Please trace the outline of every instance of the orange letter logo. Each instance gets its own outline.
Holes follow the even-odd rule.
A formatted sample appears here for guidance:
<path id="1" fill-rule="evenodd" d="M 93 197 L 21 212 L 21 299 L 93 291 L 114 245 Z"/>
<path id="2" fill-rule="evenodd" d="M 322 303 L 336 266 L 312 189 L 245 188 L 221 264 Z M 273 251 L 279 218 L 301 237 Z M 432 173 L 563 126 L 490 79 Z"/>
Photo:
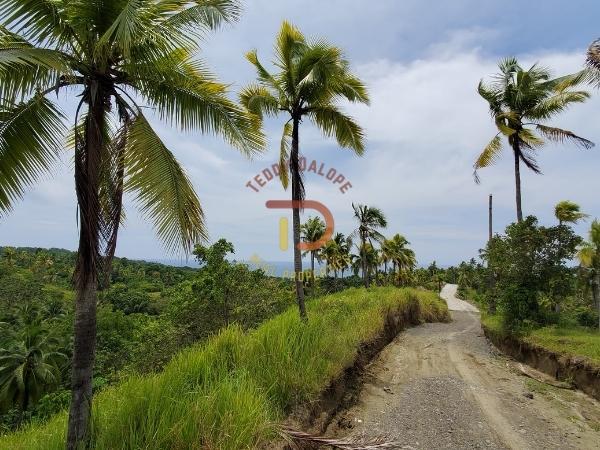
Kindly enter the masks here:
<path id="1" fill-rule="evenodd" d="M 323 204 L 314 200 L 295 201 L 289 200 L 270 200 L 266 202 L 266 207 L 270 209 L 292 209 L 296 208 L 303 209 L 313 209 L 321 213 L 325 221 L 326 227 L 325 232 L 321 238 L 314 242 L 302 242 L 298 244 L 298 249 L 305 251 L 315 250 L 322 247 L 330 239 L 333 234 L 334 228 L 334 220 L 331 211 Z M 283 251 L 287 249 L 287 219 L 283 218 L 280 222 L 280 247 Z"/>

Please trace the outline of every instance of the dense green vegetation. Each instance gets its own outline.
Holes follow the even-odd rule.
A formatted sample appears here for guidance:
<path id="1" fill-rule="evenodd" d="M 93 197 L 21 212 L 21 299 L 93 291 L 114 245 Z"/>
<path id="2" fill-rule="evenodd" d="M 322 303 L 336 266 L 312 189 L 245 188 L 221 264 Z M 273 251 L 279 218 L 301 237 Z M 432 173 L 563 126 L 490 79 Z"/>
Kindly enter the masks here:
<path id="1" fill-rule="evenodd" d="M 459 283 L 459 296 L 477 302 L 483 313 L 482 321 L 492 332 L 516 336 L 526 341 L 565 355 L 584 357 L 596 363 L 600 361 L 599 307 L 597 292 L 597 269 L 596 262 L 600 240 L 598 221 L 592 221 L 589 242 L 574 234 L 570 224 L 586 218 L 577 205 L 571 202 L 559 202 L 555 212 L 559 225 L 541 226 L 533 216 L 526 217 L 522 222 L 509 225 L 503 235 L 496 234 L 480 253 L 485 264 L 465 263 L 453 270 L 454 277 L 451 281 Z M 576 267 L 572 262 L 578 260 L 582 263 Z"/>
<path id="2" fill-rule="evenodd" d="M 170 362 L 160 374 L 146 376 L 133 375 L 113 387 L 107 388 L 98 395 L 94 414 L 93 441 L 96 449 L 133 448 L 214 448 L 227 449 L 254 448 L 277 437 L 276 425 L 294 406 L 315 399 L 333 378 L 354 360 L 360 343 L 371 340 L 382 332 L 386 315 L 392 312 L 399 312 L 418 321 L 439 321 L 448 319 L 446 305 L 434 293 L 409 289 L 386 288 L 352 289 L 308 302 L 309 322 L 302 322 L 293 308 L 268 321 L 255 330 L 246 333 L 238 326 L 231 326 L 204 343 L 185 350 Z M 44 425 L 36 426 L 0 439 L 0 447 L 14 449 L 64 449 L 65 416 L 63 412 Z"/>
<path id="3" fill-rule="evenodd" d="M 201 269 L 179 268 L 153 263 L 115 258 L 111 268 L 110 285 L 100 292 L 98 308 L 98 330 L 96 359 L 94 369 L 94 386 L 97 391 L 132 374 L 158 371 L 180 350 L 213 334 L 230 323 L 235 323 L 243 329 L 254 327 L 268 318 L 285 310 L 292 303 L 292 291 L 289 281 L 268 277 L 260 270 L 249 270 L 246 265 L 233 263 L 225 259 L 226 253 L 234 251 L 232 245 L 222 240 L 209 247 L 197 246 L 195 252 L 202 265 Z M 67 405 L 69 400 L 70 365 L 72 352 L 73 298 L 72 278 L 76 257 L 74 253 L 56 249 L 32 249 L 5 247 L 0 250 L 0 389 L 3 398 L 0 404 L 0 431 L 7 431 L 29 420 L 43 420 Z M 26 360 L 18 355 L 33 355 L 31 370 L 41 370 L 31 386 L 4 379 L 19 369 L 14 363 Z"/>

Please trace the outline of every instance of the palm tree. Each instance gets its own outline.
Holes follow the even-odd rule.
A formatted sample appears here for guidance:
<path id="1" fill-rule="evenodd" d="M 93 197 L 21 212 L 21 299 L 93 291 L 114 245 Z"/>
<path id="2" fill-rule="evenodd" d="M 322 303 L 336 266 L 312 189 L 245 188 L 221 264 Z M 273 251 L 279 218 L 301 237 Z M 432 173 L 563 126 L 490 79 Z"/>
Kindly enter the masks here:
<path id="1" fill-rule="evenodd" d="M 5 247 L 3 250 L 3 256 L 6 260 L 8 265 L 11 266 L 14 264 L 17 253 L 14 247 Z"/>
<path id="2" fill-rule="evenodd" d="M 334 235 L 333 240 L 336 244 L 337 248 L 337 263 L 338 267 L 341 272 L 341 276 L 343 279 L 345 269 L 352 265 L 352 260 L 351 253 L 352 243 L 352 238 L 349 236 L 347 237 L 342 233 L 339 232 Z"/>
<path id="3" fill-rule="evenodd" d="M 340 254 L 340 250 L 337 243 L 333 240 L 328 240 L 325 244 L 321 249 L 321 257 L 325 260 L 326 264 L 325 272 L 328 277 L 330 270 L 334 270 L 334 276 L 337 277 L 337 273 Z"/>
<path id="4" fill-rule="evenodd" d="M 599 318 L 600 316 L 600 221 L 594 220 L 591 225 L 589 236 L 589 241 L 584 242 L 581 246 L 578 252 L 578 258 L 582 266 L 589 269 L 591 278 L 593 301 L 599 311 Z M 600 327 L 600 318 L 599 320 L 599 329 Z"/>
<path id="5" fill-rule="evenodd" d="M 301 318 L 306 318 L 303 287 L 301 279 L 302 269 L 301 251 L 298 247 L 300 240 L 300 212 L 305 195 L 304 185 L 300 168 L 299 127 L 304 117 L 308 117 L 325 135 L 334 137 L 340 146 L 354 150 L 356 154 L 362 155 L 364 151 L 364 132 L 353 119 L 340 110 L 337 104 L 339 99 L 368 104 L 367 90 L 361 81 L 349 71 L 349 66 L 340 49 L 320 40 L 309 42 L 297 28 L 284 21 L 277 37 L 275 46 L 277 74 L 270 74 L 259 61 L 255 49 L 245 56 L 256 68 L 258 75 L 258 83 L 247 86 L 241 93 L 241 102 L 251 111 L 259 116 L 284 114 L 289 118 L 284 125 L 280 148 L 279 177 L 285 189 L 288 185 L 288 166 L 291 179 L 293 210 L 294 261 L 296 294 Z"/>
<path id="6" fill-rule="evenodd" d="M 39 323 L 26 325 L 21 333 L 21 339 L 9 348 L 0 350 L 0 401 L 8 401 L 19 406 L 21 412 L 27 411 L 31 404 L 37 401 L 48 387 L 59 384 L 61 377 L 60 367 L 68 359 L 64 354 L 56 350 L 59 343 L 46 332 Z"/>
<path id="7" fill-rule="evenodd" d="M 301 234 L 303 242 L 314 243 L 320 240 L 324 235 L 326 226 L 322 219 L 316 216 L 314 217 L 310 217 L 305 223 L 301 225 Z M 317 258 L 321 249 L 310 250 L 311 266 L 311 283 L 314 283 L 315 271 L 314 273 L 315 258 Z"/>
<path id="8" fill-rule="evenodd" d="M 588 217 L 588 215 L 580 211 L 580 206 L 573 202 L 568 200 L 564 200 L 556 204 L 555 209 L 555 215 L 558 220 L 560 225 L 562 225 L 565 223 L 576 223 L 580 220 Z"/>
<path id="9" fill-rule="evenodd" d="M 416 260 L 414 251 L 407 247 L 409 243 L 404 236 L 396 233 L 390 241 L 390 245 L 392 249 L 394 268 L 395 273 L 397 267 L 397 281 L 401 284 L 402 280 L 407 280 L 410 274 L 416 266 Z"/>
<path id="10" fill-rule="evenodd" d="M 379 260 L 380 255 L 378 249 L 375 248 L 372 243 L 367 241 L 359 247 L 357 245 L 358 253 L 354 258 L 355 270 L 358 270 L 360 268 L 364 281 L 366 279 L 370 281 L 370 276 L 373 269 L 377 267 Z"/>
<path id="11" fill-rule="evenodd" d="M 391 241 L 385 238 L 381 244 L 381 261 L 384 266 L 384 273 L 387 277 L 388 271 L 388 266 L 387 268 L 388 263 L 394 260 L 394 249 L 391 244 Z"/>
<path id="12" fill-rule="evenodd" d="M 206 237 L 203 212 L 191 182 L 174 156 L 154 131 L 137 102 L 142 101 L 156 110 L 159 117 L 184 130 L 197 130 L 219 134 L 246 153 L 251 153 L 265 144 L 258 120 L 226 98 L 226 85 L 219 83 L 193 56 L 198 50 L 197 42 L 206 31 L 237 18 L 241 8 L 236 0 L 201 1 L 49 0 L 2 2 L 0 39 L 0 215 L 6 214 L 28 186 L 49 170 L 62 151 L 67 132 L 63 112 L 46 96 L 59 92 L 78 93 L 74 124 L 69 141 L 74 150 L 75 187 L 78 201 L 79 241 L 75 275 L 76 296 L 72 377 L 72 399 L 68 426 L 67 449 L 81 447 L 88 438 L 95 347 L 97 287 L 102 270 L 108 273 L 117 242 L 118 229 L 123 217 L 122 199 L 124 191 L 131 193 L 145 216 L 153 222 L 157 233 L 170 252 L 180 248 L 188 253 L 196 242 Z"/>
<path id="13" fill-rule="evenodd" d="M 590 141 L 576 135 L 570 131 L 550 126 L 542 123 L 564 110 L 572 103 L 582 103 L 590 97 L 587 91 L 572 91 L 573 86 L 585 79 L 584 73 L 553 79 L 547 69 L 534 65 L 528 70 L 524 70 L 515 58 L 506 58 L 499 63 L 500 73 L 495 75 L 493 84 L 487 85 L 480 81 L 477 92 L 488 102 L 492 117 L 499 131 L 485 148 L 474 164 L 474 174 L 476 182 L 480 181 L 476 170 L 493 165 L 498 160 L 502 145 L 501 136 L 505 136 L 513 152 L 515 177 L 517 220 L 522 222 L 520 163 L 524 164 L 535 173 L 541 173 L 536 161 L 536 151 L 546 143 L 544 139 L 534 132 L 533 128 L 548 140 L 562 143 L 568 141 L 585 148 L 591 148 L 594 144 Z"/>
<path id="14" fill-rule="evenodd" d="M 366 242 L 371 243 L 372 248 L 372 240 L 382 242 L 385 238 L 378 230 L 387 226 L 387 220 L 383 212 L 378 208 L 359 204 L 357 205 L 352 204 L 354 215 L 359 224 L 358 228 L 353 232 L 359 236 L 360 244 L 359 248 L 360 254 L 360 258 L 364 284 L 367 289 L 369 286 L 369 272 L 366 266 L 368 258 L 361 252 L 367 251 Z"/>

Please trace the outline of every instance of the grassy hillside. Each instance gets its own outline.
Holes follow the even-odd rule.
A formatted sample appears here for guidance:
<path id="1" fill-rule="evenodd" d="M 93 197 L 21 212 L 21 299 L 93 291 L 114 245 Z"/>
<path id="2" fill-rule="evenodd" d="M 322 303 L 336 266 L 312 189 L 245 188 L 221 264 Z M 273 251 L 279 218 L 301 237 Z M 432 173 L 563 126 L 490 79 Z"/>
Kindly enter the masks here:
<path id="1" fill-rule="evenodd" d="M 410 311 L 419 321 L 440 321 L 449 318 L 446 306 L 433 292 L 391 288 L 351 289 L 309 302 L 309 322 L 300 322 L 295 307 L 266 322 L 258 328 L 246 333 L 236 327 L 229 327 L 203 344 L 189 348 L 178 355 L 158 375 L 134 376 L 101 392 L 95 400 L 93 441 L 96 449 L 190 449 L 211 448 L 228 449 L 253 448 L 276 438 L 276 425 L 297 405 L 315 399 L 328 383 L 355 359 L 360 343 L 371 340 L 383 331 L 386 315 L 391 311 Z M 14 450 L 63 449 L 66 414 L 62 413 L 41 426 L 33 426 L 20 432 L 0 438 L 0 448 Z"/>

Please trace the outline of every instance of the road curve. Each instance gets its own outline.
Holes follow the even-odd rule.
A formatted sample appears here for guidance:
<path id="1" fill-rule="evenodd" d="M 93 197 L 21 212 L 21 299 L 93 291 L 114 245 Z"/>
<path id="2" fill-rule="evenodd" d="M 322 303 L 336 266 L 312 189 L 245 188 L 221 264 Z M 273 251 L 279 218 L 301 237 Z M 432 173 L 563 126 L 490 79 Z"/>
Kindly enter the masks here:
<path id="1" fill-rule="evenodd" d="M 338 414 L 327 432 L 332 437 L 366 439 L 384 436 L 398 444 L 397 448 L 416 449 L 600 449 L 600 404 L 584 394 L 576 391 L 562 390 L 524 378 L 515 368 L 513 361 L 499 354 L 483 336 L 476 308 L 455 298 L 456 286 L 446 285 L 440 294 L 448 301 L 453 319 L 451 323 L 424 324 L 406 331 L 389 344 L 368 368 L 356 405 Z"/>

